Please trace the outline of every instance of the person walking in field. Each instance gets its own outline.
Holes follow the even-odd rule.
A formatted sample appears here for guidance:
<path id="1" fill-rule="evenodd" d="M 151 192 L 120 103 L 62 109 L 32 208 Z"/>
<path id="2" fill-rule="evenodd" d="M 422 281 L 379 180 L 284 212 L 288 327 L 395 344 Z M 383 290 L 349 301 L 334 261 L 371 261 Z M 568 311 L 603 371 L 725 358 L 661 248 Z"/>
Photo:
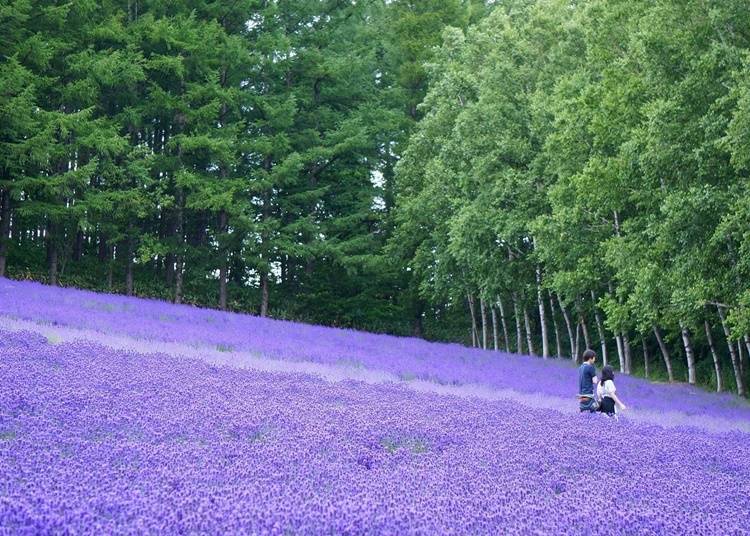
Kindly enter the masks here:
<path id="1" fill-rule="evenodd" d="M 578 368 L 579 384 L 578 398 L 580 412 L 595 412 L 600 408 L 594 393 L 594 388 L 598 381 L 594 364 L 596 360 L 596 354 L 592 349 L 587 349 L 583 354 L 582 358 L 583 364 Z"/>
<path id="2" fill-rule="evenodd" d="M 603 367 L 600 380 L 597 386 L 597 393 L 599 401 L 599 411 L 610 416 L 616 416 L 618 408 L 623 411 L 627 408 L 625 404 L 621 402 L 616 393 L 616 388 L 614 382 L 614 369 L 608 365 Z"/>

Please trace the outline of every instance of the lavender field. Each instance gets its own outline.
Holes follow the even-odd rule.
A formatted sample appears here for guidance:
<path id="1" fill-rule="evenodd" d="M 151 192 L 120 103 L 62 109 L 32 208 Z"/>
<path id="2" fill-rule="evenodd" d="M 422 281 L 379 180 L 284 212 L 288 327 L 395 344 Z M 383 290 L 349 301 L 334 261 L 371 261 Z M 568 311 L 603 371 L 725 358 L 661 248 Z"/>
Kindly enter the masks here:
<path id="1" fill-rule="evenodd" d="M 730 395 L 717 395 L 682 385 L 658 385 L 618 375 L 618 390 L 631 409 L 619 420 L 578 414 L 575 405 L 576 371 L 570 362 L 479 351 L 456 346 L 284 322 L 164 303 L 0 279 L 0 531 L 15 534 L 64 533 L 449 534 L 750 534 L 750 405 Z"/>

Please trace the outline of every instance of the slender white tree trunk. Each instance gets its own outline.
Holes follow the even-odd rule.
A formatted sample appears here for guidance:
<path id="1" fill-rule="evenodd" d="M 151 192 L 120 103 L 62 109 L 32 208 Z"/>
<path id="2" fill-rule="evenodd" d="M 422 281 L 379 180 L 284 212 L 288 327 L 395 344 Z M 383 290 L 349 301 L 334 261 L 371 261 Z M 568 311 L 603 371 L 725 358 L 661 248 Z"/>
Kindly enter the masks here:
<path id="1" fill-rule="evenodd" d="M 558 294 L 558 304 L 564 320 L 566 327 L 569 339 L 570 347 L 570 357 L 573 361 L 577 359 L 577 350 L 578 346 L 577 341 L 574 336 L 571 319 L 562 302 Z"/>
<path id="2" fill-rule="evenodd" d="M 549 356 L 549 346 L 545 307 L 542 291 L 541 266 L 537 265 L 536 270 L 537 296 L 542 342 L 542 353 L 543 359 L 547 359 Z"/>
<path id="3" fill-rule="evenodd" d="M 550 309 L 550 315 L 552 320 L 555 337 L 556 349 L 556 355 L 558 358 L 563 356 L 562 355 L 561 338 L 556 317 L 553 297 L 551 292 L 548 292 L 549 303 Z"/>
<path id="4" fill-rule="evenodd" d="M 623 350 L 625 361 L 624 373 L 629 374 L 631 373 L 632 354 L 631 350 L 631 346 L 628 334 L 625 331 L 622 335 L 623 341 Z"/>
<path id="5" fill-rule="evenodd" d="M 581 300 L 580 295 L 576 300 L 576 307 L 579 317 L 578 321 L 581 327 L 585 345 L 586 349 L 591 349 L 591 344 L 588 329 L 583 312 Z"/>
<path id="6" fill-rule="evenodd" d="M 473 296 L 469 293 L 467 296 L 471 319 L 472 346 L 477 348 L 479 344 L 478 335 L 478 330 L 476 317 L 475 310 L 475 304 Z"/>
<path id="7" fill-rule="evenodd" d="M 584 340 L 586 347 L 587 348 L 591 348 L 590 340 L 587 325 L 584 317 L 582 313 L 580 316 L 580 320 L 579 320 L 581 327 Z"/>
<path id="8" fill-rule="evenodd" d="M 605 367 L 608 363 L 607 352 L 607 348 L 604 330 L 602 320 L 597 305 L 597 301 L 595 293 L 592 289 L 591 291 L 591 295 L 597 329 L 600 341 L 602 362 Z"/>
<path id="9" fill-rule="evenodd" d="M 517 294 L 516 292 L 512 292 L 512 298 L 516 328 L 516 349 L 518 354 L 523 354 L 522 333 L 521 321 L 519 308 Z"/>
<path id="10" fill-rule="evenodd" d="M 622 338 L 621 333 L 616 333 L 615 338 L 618 356 L 620 371 L 623 374 L 625 370 L 625 362 L 624 347 Z"/>
<path id="11" fill-rule="evenodd" d="M 495 351 L 498 351 L 498 324 L 496 311 L 494 306 L 490 306 L 492 325 L 493 338 L 494 348 Z"/>
<path id="12" fill-rule="evenodd" d="M 722 324 L 729 347 L 739 395 L 744 397 L 746 393 L 746 388 L 744 383 L 743 358 L 741 348 L 741 344 L 738 340 L 738 354 L 734 353 L 730 337 L 731 335 L 727 325 L 722 307 L 717 305 Z M 737 264 L 737 255 L 731 242 L 728 242 L 727 245 L 731 260 L 733 264 Z M 742 283 L 739 273 L 735 272 L 735 280 L 740 287 Z"/>
<path id="13" fill-rule="evenodd" d="M 738 340 L 737 343 L 737 350 L 739 370 L 740 375 L 744 380 L 744 365 L 743 361 L 744 359 L 744 355 L 742 341 Z"/>
<path id="14" fill-rule="evenodd" d="M 576 323 L 575 340 L 574 350 L 572 358 L 577 365 L 578 359 L 580 347 L 580 335 L 581 327 L 580 323 Z"/>
<path id="15" fill-rule="evenodd" d="M 748 359 L 748 363 L 750 366 L 750 338 L 746 333 L 741 340 L 745 342 L 745 347 L 747 351 Z M 740 350 L 739 353 L 739 357 L 740 371 L 744 379 L 745 372 L 745 368 L 744 359 L 742 355 L 744 351 Z M 738 341 L 738 346 L 742 345 L 741 341 Z"/>
<path id="16" fill-rule="evenodd" d="M 688 384 L 695 385 L 696 381 L 695 358 L 689 332 L 684 323 L 680 322 L 681 333 L 683 344 L 685 350 L 688 372 Z"/>
<path id="17" fill-rule="evenodd" d="M 527 307 L 525 305 L 523 308 L 525 329 L 526 335 L 527 346 L 529 351 L 529 355 L 536 356 L 534 349 L 532 337 L 531 325 Z"/>
<path id="18" fill-rule="evenodd" d="M 647 380 L 649 377 L 649 357 L 648 346 L 646 340 L 645 333 L 641 339 L 644 363 L 645 376 Z"/>
<path id="19" fill-rule="evenodd" d="M 482 347 L 485 351 L 487 348 L 488 333 L 487 324 L 487 320 L 486 305 L 484 299 L 480 296 L 480 308 L 482 327 Z"/>
<path id="20" fill-rule="evenodd" d="M 724 333 L 726 338 L 735 377 L 738 394 L 741 396 L 745 396 L 745 388 L 743 376 L 741 372 L 739 360 L 733 344 L 731 340 L 731 334 L 727 324 L 725 315 L 723 309 L 719 306 L 717 306 L 718 315 L 719 315 Z"/>
<path id="21" fill-rule="evenodd" d="M 503 301 L 498 297 L 497 299 L 497 303 L 500 313 L 501 323 L 503 330 L 504 344 L 504 348 L 506 352 L 510 352 L 510 342 L 508 328 L 506 320 L 506 316 Z"/>
<path id="22" fill-rule="evenodd" d="M 707 339 L 712 356 L 714 364 L 716 379 L 716 388 L 717 392 L 721 392 L 723 389 L 721 371 L 720 363 L 718 354 L 715 347 L 713 339 L 710 325 L 708 321 L 704 319 L 704 327 Z"/>
<path id="23" fill-rule="evenodd" d="M 674 381 L 674 379 L 671 361 L 671 357 L 668 349 L 665 344 L 661 333 L 658 327 L 654 325 L 653 327 L 653 331 L 658 343 L 661 353 L 667 369 L 668 377 L 670 383 Z"/>

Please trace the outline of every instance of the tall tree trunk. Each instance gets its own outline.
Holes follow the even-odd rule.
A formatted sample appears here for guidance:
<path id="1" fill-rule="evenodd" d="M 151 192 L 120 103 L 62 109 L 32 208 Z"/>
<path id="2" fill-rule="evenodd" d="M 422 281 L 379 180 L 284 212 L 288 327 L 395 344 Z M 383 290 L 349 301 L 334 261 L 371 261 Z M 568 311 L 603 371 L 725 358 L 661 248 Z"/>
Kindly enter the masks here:
<path id="1" fill-rule="evenodd" d="M 471 293 L 467 293 L 467 298 L 471 320 L 471 327 L 472 347 L 478 347 L 479 345 L 478 329 L 476 316 L 475 309 L 475 303 L 473 295 Z"/>
<path id="2" fill-rule="evenodd" d="M 176 230 L 176 210 L 163 208 L 160 211 L 160 222 L 163 229 L 162 236 L 170 242 L 175 240 Z M 174 283 L 175 267 L 175 255 L 173 250 L 168 250 L 164 256 L 163 271 L 166 287 L 171 288 Z M 161 152 L 165 151 L 163 143 L 160 148 Z M 170 182 L 170 188 L 172 188 L 171 180 Z M 165 180 L 167 179 L 165 174 Z"/>
<path id="3" fill-rule="evenodd" d="M 178 254 L 176 258 L 176 263 L 174 279 L 175 279 L 175 284 L 174 303 L 178 304 L 182 303 L 183 291 L 183 262 L 184 262 L 182 254 Z"/>
<path id="4" fill-rule="evenodd" d="M 728 326 L 726 322 L 726 318 L 723 309 L 719 306 L 717 306 L 718 315 L 719 315 L 724 333 L 726 338 L 735 377 L 737 389 L 739 396 L 745 396 L 745 390 L 744 379 L 740 369 L 740 363 L 731 338 L 731 334 Z"/>
<path id="5" fill-rule="evenodd" d="M 5 277 L 7 260 L 9 235 L 10 233 L 11 204 L 10 192 L 6 189 L 0 190 L 0 277 Z"/>
<path id="6" fill-rule="evenodd" d="M 261 300 L 260 317 L 266 317 L 268 313 L 269 299 L 269 280 L 268 273 L 264 270 L 261 274 L 260 282 L 261 286 Z"/>
<path id="7" fill-rule="evenodd" d="M 227 280 L 228 274 L 229 254 L 227 246 L 228 216 L 226 209 L 222 208 L 219 212 L 219 253 L 220 257 L 219 274 L 219 308 L 226 311 L 227 305 Z M 226 102 L 222 102 L 218 119 L 219 123 L 223 129 L 226 125 L 226 119 L 228 107 Z M 220 182 L 223 186 L 227 181 L 228 174 L 226 164 L 220 164 L 219 169 Z M 228 68 L 224 66 L 221 72 L 219 83 L 222 88 L 227 87 Z"/>
<path id="8" fill-rule="evenodd" d="M 100 232 L 98 238 L 98 248 L 97 257 L 100 262 L 104 262 L 110 260 L 111 256 L 107 242 L 106 236 Z"/>
<path id="9" fill-rule="evenodd" d="M 744 359 L 744 355 L 743 357 L 744 352 L 742 348 L 743 344 L 744 337 L 743 336 L 743 340 L 738 340 L 738 352 L 740 368 L 740 371 L 744 379 L 746 368 L 745 369 Z M 750 352 L 748 356 L 748 357 L 750 361 Z"/>
<path id="10" fill-rule="evenodd" d="M 537 264 L 536 269 L 537 297 L 540 322 L 540 328 L 542 340 L 542 353 L 543 359 L 547 359 L 549 356 L 549 344 L 544 301 L 542 291 L 541 267 Z"/>
<path id="11" fill-rule="evenodd" d="M 716 380 L 716 388 L 717 392 L 721 392 L 723 390 L 720 361 L 714 343 L 712 335 L 712 331 L 708 320 L 704 319 L 704 327 L 711 354 L 712 356 L 715 370 Z"/>
<path id="12" fill-rule="evenodd" d="M 624 348 L 623 341 L 621 333 L 617 332 L 615 334 L 615 338 L 618 356 L 620 372 L 624 374 L 625 368 L 625 361 Z"/>
<path id="13" fill-rule="evenodd" d="M 587 326 L 585 318 L 581 313 L 579 320 L 581 327 L 585 345 L 586 345 L 586 348 L 591 348 L 591 343 Z"/>
<path id="14" fill-rule="evenodd" d="M 579 361 L 578 359 L 580 347 L 580 335 L 581 327 L 580 323 L 576 323 L 575 339 L 574 350 L 572 358 L 577 365 Z"/>
<path id="15" fill-rule="evenodd" d="M 517 293 L 513 292 L 511 296 L 513 304 L 515 321 L 516 325 L 516 352 L 523 355 L 522 332 L 520 314 L 518 302 Z"/>
<path id="16" fill-rule="evenodd" d="M 107 287 L 110 292 L 112 292 L 113 286 L 113 275 L 114 263 L 112 259 L 109 259 L 107 263 L 108 267 L 107 274 Z"/>
<path id="17" fill-rule="evenodd" d="M 629 374 L 631 373 L 631 365 L 632 361 L 631 350 L 631 346 L 629 338 L 627 332 L 623 332 L 622 336 L 623 340 L 623 350 L 625 361 L 624 373 Z"/>
<path id="18" fill-rule="evenodd" d="M 680 322 L 681 335 L 685 352 L 688 371 L 688 384 L 695 385 L 696 381 L 695 358 L 689 332 L 683 322 Z"/>
<path id="19" fill-rule="evenodd" d="M 553 328 L 555 336 L 556 350 L 556 355 L 558 358 L 562 357 L 562 353 L 561 340 L 560 333 L 556 317 L 553 297 L 551 292 L 548 290 L 548 295 L 550 310 L 550 315 L 552 320 Z"/>
<path id="20" fill-rule="evenodd" d="M 423 322 L 424 303 L 421 299 L 417 297 L 414 301 L 414 316 L 412 322 L 412 335 L 418 338 L 422 338 L 424 333 Z"/>
<path id="21" fill-rule="evenodd" d="M 164 271 L 165 283 L 168 287 L 172 287 L 175 282 L 175 270 L 176 258 L 174 252 L 169 252 L 165 255 L 164 262 Z"/>
<path id="22" fill-rule="evenodd" d="M 48 276 L 49 285 L 54 286 L 58 286 L 58 254 L 57 247 L 53 240 L 50 240 L 47 245 Z"/>
<path id="23" fill-rule="evenodd" d="M 58 253 L 56 233 L 57 233 L 57 226 L 50 221 L 47 225 L 47 253 L 48 275 L 48 280 L 50 286 L 58 286 Z"/>
<path id="24" fill-rule="evenodd" d="M 591 349 L 591 343 L 587 326 L 583 312 L 580 296 L 576 300 L 576 307 L 579 317 L 579 323 L 581 327 L 586 349 Z"/>
<path id="25" fill-rule="evenodd" d="M 228 264 L 227 253 L 222 246 L 226 239 L 225 235 L 227 231 L 228 221 L 228 217 L 225 210 L 221 210 L 219 214 L 219 245 L 220 264 L 219 271 L 219 308 L 222 310 L 226 310 L 227 306 L 227 266 Z"/>
<path id="26" fill-rule="evenodd" d="M 205 212 L 201 210 L 192 210 L 190 218 L 186 221 L 185 228 L 186 242 L 190 245 L 196 247 L 201 247 L 206 243 L 207 229 L 208 222 L 210 221 L 206 216 Z"/>
<path id="27" fill-rule="evenodd" d="M 132 233 L 131 229 L 126 240 L 127 244 L 126 263 L 126 296 L 132 296 L 134 291 L 134 268 L 133 263 L 134 249 L 134 239 Z"/>
<path id="28" fill-rule="evenodd" d="M 166 252 L 164 259 L 164 273 L 165 283 L 168 288 L 171 288 L 175 282 L 176 258 L 174 250 L 171 250 Z M 177 214 L 176 215 L 177 210 L 162 210 L 162 219 L 166 220 L 166 228 L 165 237 L 171 242 L 176 240 Z"/>
<path id="29" fill-rule="evenodd" d="M 649 377 L 649 354 L 648 347 L 645 334 L 641 338 L 642 347 L 644 362 L 645 376 L 647 380 Z"/>
<path id="30" fill-rule="evenodd" d="M 600 341 L 601 350 L 602 356 L 602 362 L 605 367 L 608 364 L 606 338 L 605 337 L 602 320 L 597 305 L 597 301 L 595 293 L 592 289 L 591 292 L 592 304 L 595 316 L 595 320 Z"/>
<path id="31" fill-rule="evenodd" d="M 524 321 L 526 336 L 527 346 L 529 351 L 529 355 L 536 355 L 534 350 L 531 326 L 530 318 L 529 316 L 527 307 L 524 305 L 523 309 L 524 317 Z"/>
<path id="32" fill-rule="evenodd" d="M 498 351 L 498 324 L 496 310 L 494 306 L 490 306 L 492 326 L 493 340 L 494 347 L 494 351 Z"/>
<path id="33" fill-rule="evenodd" d="M 569 339 L 570 347 L 570 358 L 575 361 L 577 361 L 578 345 L 577 340 L 574 340 L 574 334 L 572 326 L 572 322 L 570 316 L 564 306 L 558 294 L 558 304 L 564 320 L 566 327 Z"/>
<path id="34" fill-rule="evenodd" d="M 671 361 L 671 357 L 669 351 L 664 342 L 661 332 L 658 327 L 654 325 L 653 327 L 653 331 L 656 338 L 667 370 L 669 382 L 672 383 L 674 379 Z"/>
<path id="35" fill-rule="evenodd" d="M 175 286 L 174 297 L 174 302 L 178 304 L 182 302 L 183 294 L 184 250 L 184 193 L 180 187 L 176 192 L 176 208 L 174 232 L 177 240 L 177 251 L 175 255 L 174 282 Z"/>
<path id="36" fill-rule="evenodd" d="M 506 320 L 506 316 L 504 306 L 502 300 L 499 296 L 497 299 L 497 304 L 500 312 L 501 324 L 503 329 L 504 345 L 504 349 L 506 352 L 510 352 L 510 342 L 508 328 Z"/>
<path id="37" fill-rule="evenodd" d="M 72 254 L 72 260 L 77 262 L 81 260 L 83 245 L 83 231 L 79 229 L 76 233 L 74 241 L 73 249 Z"/>
<path id="38" fill-rule="evenodd" d="M 487 348 L 487 343 L 488 335 L 487 322 L 486 305 L 484 300 L 480 295 L 480 308 L 482 327 L 482 347 L 485 351 Z"/>
<path id="39" fill-rule="evenodd" d="M 261 298 L 260 317 L 267 317 L 269 306 L 269 272 L 272 258 L 271 253 L 271 248 L 269 245 L 270 238 L 266 231 L 261 232 L 261 245 L 263 249 L 262 261 L 265 266 L 262 266 L 260 276 Z M 271 212 L 271 190 L 266 189 L 263 194 L 263 201 L 262 214 L 263 222 L 267 222 L 270 218 Z M 272 168 L 272 161 L 271 156 L 267 155 L 264 160 L 263 166 L 267 173 L 270 173 Z"/>
<path id="40" fill-rule="evenodd" d="M 735 370 L 735 375 L 737 379 L 738 393 L 741 397 L 745 395 L 745 389 L 743 363 L 743 358 L 741 348 L 741 343 L 738 339 L 738 352 L 736 356 L 733 356 L 733 367 Z M 727 246 L 732 264 L 735 265 L 738 263 L 737 255 L 731 241 L 727 241 Z M 720 306 L 717 306 L 722 322 L 723 327 L 726 335 L 728 344 L 731 346 L 730 339 L 730 333 L 728 328 Z M 738 286 L 741 287 L 742 283 L 739 272 L 735 271 L 735 280 Z M 748 350 L 750 351 L 750 346 L 748 346 Z"/>

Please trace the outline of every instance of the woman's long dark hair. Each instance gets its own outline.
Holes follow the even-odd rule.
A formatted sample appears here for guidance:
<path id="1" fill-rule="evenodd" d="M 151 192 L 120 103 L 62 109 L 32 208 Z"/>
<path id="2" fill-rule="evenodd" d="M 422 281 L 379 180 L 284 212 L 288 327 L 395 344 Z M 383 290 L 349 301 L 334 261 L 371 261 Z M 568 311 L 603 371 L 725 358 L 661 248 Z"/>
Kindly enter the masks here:
<path id="1" fill-rule="evenodd" d="M 604 382 L 608 380 L 614 380 L 614 370 L 612 366 L 608 365 L 607 365 L 602 368 L 601 379 L 601 383 L 603 387 Z"/>

